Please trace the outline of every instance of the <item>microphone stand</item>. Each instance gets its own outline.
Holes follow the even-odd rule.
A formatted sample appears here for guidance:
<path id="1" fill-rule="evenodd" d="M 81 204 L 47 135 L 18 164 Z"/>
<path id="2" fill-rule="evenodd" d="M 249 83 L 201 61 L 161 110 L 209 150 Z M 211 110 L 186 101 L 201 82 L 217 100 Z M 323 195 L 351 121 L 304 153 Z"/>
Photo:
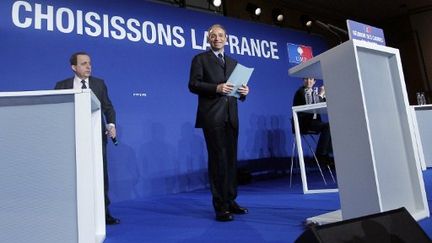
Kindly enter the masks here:
<path id="1" fill-rule="evenodd" d="M 321 27 L 327 30 L 331 33 L 335 35 L 338 39 L 339 40 L 339 44 L 343 42 L 342 39 L 341 35 L 336 31 L 338 31 L 346 36 L 348 35 L 348 32 L 336 26 L 330 24 L 326 24 L 318 20 L 315 20 L 315 23 Z"/>

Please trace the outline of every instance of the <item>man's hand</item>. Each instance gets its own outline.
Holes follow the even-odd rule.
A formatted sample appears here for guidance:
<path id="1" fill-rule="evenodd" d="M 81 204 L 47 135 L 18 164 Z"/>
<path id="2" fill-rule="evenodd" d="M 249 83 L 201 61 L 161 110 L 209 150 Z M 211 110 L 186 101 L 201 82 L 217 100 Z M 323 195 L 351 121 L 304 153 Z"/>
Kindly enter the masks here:
<path id="1" fill-rule="evenodd" d="M 116 136 L 116 129 L 114 125 L 113 124 L 109 124 L 106 126 L 106 130 L 105 134 L 111 138 L 115 138 Z"/>
<path id="2" fill-rule="evenodd" d="M 325 98 L 325 90 L 324 86 L 321 86 L 319 90 L 319 96 L 323 98 L 324 96 Z"/>
<path id="3" fill-rule="evenodd" d="M 248 95 L 249 91 L 249 90 L 248 86 L 247 86 L 243 84 L 241 87 L 239 87 L 237 92 L 241 95 L 244 96 Z"/>
<path id="4" fill-rule="evenodd" d="M 233 91 L 234 87 L 234 85 L 228 82 L 224 83 L 222 83 L 218 85 L 217 86 L 216 92 L 220 94 L 226 95 L 227 94 L 228 94 Z"/>

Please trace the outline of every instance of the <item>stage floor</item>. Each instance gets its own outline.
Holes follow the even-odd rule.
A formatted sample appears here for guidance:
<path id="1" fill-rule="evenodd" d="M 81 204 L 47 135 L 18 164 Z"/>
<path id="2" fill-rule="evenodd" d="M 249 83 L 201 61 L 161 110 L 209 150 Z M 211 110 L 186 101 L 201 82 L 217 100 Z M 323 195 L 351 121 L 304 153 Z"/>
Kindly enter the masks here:
<path id="1" fill-rule="evenodd" d="M 214 220 L 214 215 L 211 204 L 210 191 L 206 189 L 190 192 L 112 204 L 112 214 L 121 219 L 121 225 L 107 226 L 107 235 L 105 243 L 183 242 L 234 242 L 238 243 L 267 242 L 293 242 L 305 230 L 303 222 L 306 218 L 340 209 L 338 193 L 313 194 L 305 195 L 301 192 L 301 186 L 298 180 L 295 180 L 293 186 L 289 188 L 289 177 L 281 175 L 280 177 L 264 180 L 255 180 L 250 184 L 239 187 L 238 203 L 249 208 L 249 214 L 235 216 L 235 221 L 222 223 Z M 432 208 L 432 168 L 423 173 L 427 192 L 429 207 Z M 428 235 L 432 239 L 432 218 L 427 218 L 419 222 L 420 225 Z"/>

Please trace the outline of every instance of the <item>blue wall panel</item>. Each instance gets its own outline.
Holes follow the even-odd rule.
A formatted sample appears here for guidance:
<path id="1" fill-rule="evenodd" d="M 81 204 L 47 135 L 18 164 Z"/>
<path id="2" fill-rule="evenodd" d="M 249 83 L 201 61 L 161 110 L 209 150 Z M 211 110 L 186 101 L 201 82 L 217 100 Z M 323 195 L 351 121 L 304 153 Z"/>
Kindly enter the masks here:
<path id="1" fill-rule="evenodd" d="M 41 0 L 36 1 L 1 1 L 0 6 L 0 91 L 10 91 L 52 89 L 56 82 L 72 75 L 68 60 L 71 53 L 83 50 L 91 54 L 93 66 L 93 75 L 105 79 L 118 115 L 119 146 L 109 145 L 109 159 L 112 201 L 118 201 L 190 190 L 203 187 L 207 180 L 205 175 L 207 154 L 201 130 L 194 128 L 197 97 L 189 92 L 187 87 L 191 58 L 205 47 L 205 32 L 210 25 L 217 23 L 224 25 L 230 35 L 231 44 L 227 45 L 225 51 L 245 66 L 256 67 L 249 84 L 251 92 L 246 102 L 240 102 L 239 108 L 240 122 L 239 159 L 246 160 L 273 157 L 290 157 L 291 133 L 290 117 L 293 94 L 302 81 L 288 76 L 287 70 L 294 65 L 288 62 L 287 42 L 312 46 L 315 56 L 326 49 L 326 44 L 321 38 L 292 30 L 239 20 L 171 6 L 143 1 L 126 0 L 120 1 L 111 0 L 97 1 L 93 0 L 57 1 Z M 252 51 L 252 41 L 262 46 L 260 55 Z M 275 49 L 270 55 L 270 45 Z"/>

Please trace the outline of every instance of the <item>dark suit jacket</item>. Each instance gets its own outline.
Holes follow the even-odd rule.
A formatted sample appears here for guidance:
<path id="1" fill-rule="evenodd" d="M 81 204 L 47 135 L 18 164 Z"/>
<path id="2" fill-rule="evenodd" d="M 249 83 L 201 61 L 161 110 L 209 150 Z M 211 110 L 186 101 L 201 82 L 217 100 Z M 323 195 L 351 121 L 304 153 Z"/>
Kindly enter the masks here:
<path id="1" fill-rule="evenodd" d="M 111 123 L 116 124 L 116 113 L 112 104 L 109 98 L 107 88 L 103 80 L 95 77 L 90 76 L 89 79 L 89 87 L 100 101 L 102 114 L 103 114 L 107 123 Z M 73 89 L 73 77 L 56 83 L 55 89 Z M 105 141 L 107 136 L 102 136 Z M 102 127 L 102 131 L 104 131 L 104 124 Z M 102 123 L 103 121 L 104 119 L 102 119 Z"/>
<path id="2" fill-rule="evenodd" d="M 216 93 L 216 88 L 218 84 L 225 83 L 233 71 L 237 63 L 238 62 L 225 54 L 225 66 L 220 63 L 220 62 L 211 50 L 195 55 L 192 61 L 190 73 L 190 77 L 188 86 L 190 91 L 198 95 L 198 106 L 195 127 L 200 128 L 208 128 L 218 126 L 223 126 L 224 123 L 228 121 L 234 128 L 238 128 L 237 98 Z M 240 100 L 244 100 L 243 96 Z"/>

